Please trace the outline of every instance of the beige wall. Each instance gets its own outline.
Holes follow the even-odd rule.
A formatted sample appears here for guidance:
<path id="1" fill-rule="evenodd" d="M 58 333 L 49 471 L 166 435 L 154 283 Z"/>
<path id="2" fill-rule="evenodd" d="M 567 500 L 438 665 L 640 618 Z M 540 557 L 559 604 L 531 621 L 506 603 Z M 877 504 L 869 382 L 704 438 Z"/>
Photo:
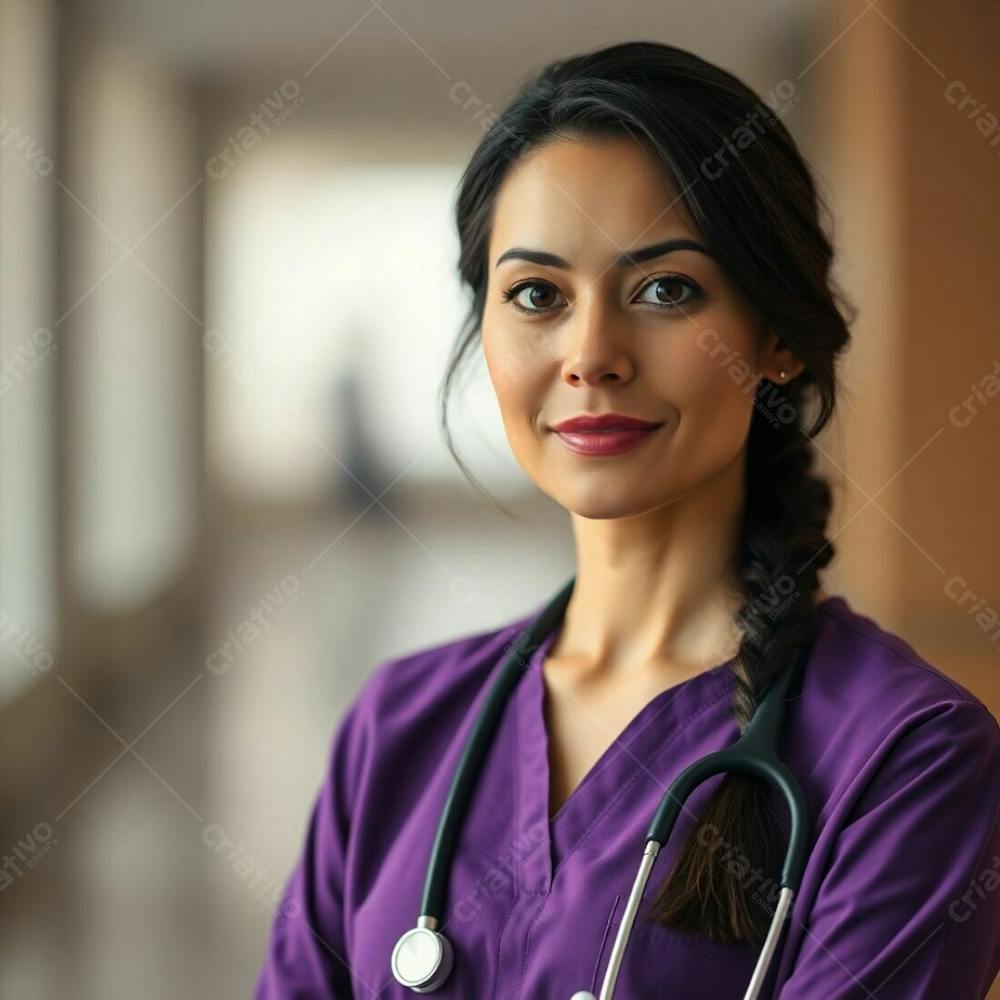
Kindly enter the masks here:
<path id="1" fill-rule="evenodd" d="M 839 554 L 833 590 L 844 590 L 860 608 L 906 638 L 922 655 L 963 683 L 1000 715 L 1000 638 L 1000 624 L 988 627 L 1000 610 L 998 513 L 1000 506 L 1000 396 L 988 375 L 1000 356 L 996 294 L 1000 241 L 996 209 L 1000 201 L 1000 138 L 994 147 L 955 104 L 966 92 L 1000 112 L 1000 64 L 995 57 L 997 10 L 970 3 L 952 5 L 950 18 L 928 3 L 882 2 L 878 12 L 849 1 L 832 5 L 826 39 L 843 34 L 815 69 L 824 97 L 821 115 L 829 125 L 821 134 L 845 282 L 860 311 L 845 375 L 848 392 L 840 426 L 828 445 L 838 489 Z M 987 404 L 975 403 L 976 414 L 956 409 L 977 385 Z M 979 620 L 967 612 L 973 597 L 986 600 Z"/>

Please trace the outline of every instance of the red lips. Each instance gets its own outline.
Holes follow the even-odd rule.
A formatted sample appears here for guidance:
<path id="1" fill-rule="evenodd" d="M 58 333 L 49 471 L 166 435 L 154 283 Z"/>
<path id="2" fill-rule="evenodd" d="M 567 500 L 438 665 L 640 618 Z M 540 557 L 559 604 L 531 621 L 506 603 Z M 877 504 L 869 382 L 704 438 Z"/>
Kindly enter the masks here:
<path id="1" fill-rule="evenodd" d="M 555 432 L 600 433 L 617 430 L 647 430 L 659 426 L 658 422 L 648 421 L 622 414 L 610 413 L 595 415 L 582 414 L 553 425 Z"/>
<path id="2" fill-rule="evenodd" d="M 552 428 L 558 438 L 571 450 L 579 454 L 593 456 L 608 456 L 618 454 L 634 447 L 663 425 L 622 414 L 610 413 L 597 415 L 579 415 L 556 424 Z"/>

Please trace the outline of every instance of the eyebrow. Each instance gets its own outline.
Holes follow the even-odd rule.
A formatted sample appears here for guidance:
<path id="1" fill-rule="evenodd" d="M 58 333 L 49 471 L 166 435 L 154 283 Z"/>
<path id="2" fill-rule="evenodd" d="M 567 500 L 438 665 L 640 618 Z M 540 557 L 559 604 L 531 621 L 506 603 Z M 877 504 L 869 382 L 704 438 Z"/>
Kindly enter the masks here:
<path id="1" fill-rule="evenodd" d="M 698 242 L 688 238 L 675 238 L 650 245 L 640 249 L 624 252 L 614 260 L 613 266 L 622 267 L 635 266 L 647 260 L 655 258 L 677 250 L 693 250 L 711 257 L 715 256 Z M 566 269 L 571 267 L 570 262 L 555 254 L 544 251 L 520 247 L 515 247 L 507 250 L 497 258 L 495 268 L 506 260 L 519 259 L 540 265 Z"/>

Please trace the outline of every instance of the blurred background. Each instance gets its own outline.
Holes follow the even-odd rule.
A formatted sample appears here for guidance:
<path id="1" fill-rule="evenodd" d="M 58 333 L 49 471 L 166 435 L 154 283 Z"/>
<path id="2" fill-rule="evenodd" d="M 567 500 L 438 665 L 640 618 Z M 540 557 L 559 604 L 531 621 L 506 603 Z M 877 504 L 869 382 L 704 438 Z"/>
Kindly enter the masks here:
<path id="1" fill-rule="evenodd" d="M 1000 183 L 998 9 L 994 3 L 813 0 L 498 3 L 230 2 L 0 0 L 0 854 L 0 996 L 14 1000 L 198 997 L 233 1000 L 250 996 L 278 892 L 298 853 L 335 724 L 372 670 L 386 658 L 526 615 L 573 572 L 572 542 L 565 512 L 533 487 L 510 457 L 483 363 L 471 371 L 452 411 L 457 444 L 476 477 L 518 516 L 507 517 L 462 479 L 436 429 L 436 391 L 466 304 L 455 274 L 453 199 L 460 174 L 485 125 L 529 72 L 550 59 L 632 38 L 676 43 L 730 69 L 765 95 L 781 84 L 795 90 L 785 121 L 802 144 L 833 209 L 840 278 L 859 309 L 839 419 L 819 443 L 838 501 L 832 532 L 839 555 L 825 582 L 1000 712 L 1000 341 L 997 318 Z M 239 848 L 231 857 L 214 848 L 224 836 Z"/>

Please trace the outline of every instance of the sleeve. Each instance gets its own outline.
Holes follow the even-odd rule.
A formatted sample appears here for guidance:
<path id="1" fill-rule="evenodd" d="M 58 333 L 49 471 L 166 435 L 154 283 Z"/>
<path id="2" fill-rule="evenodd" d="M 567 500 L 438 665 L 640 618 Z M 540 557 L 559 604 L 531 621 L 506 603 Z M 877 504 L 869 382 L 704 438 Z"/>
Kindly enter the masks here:
<path id="1" fill-rule="evenodd" d="M 1000 968 L 1000 727 L 985 706 L 975 701 L 954 701 L 903 733 L 878 767 L 837 835 L 828 867 L 808 917 L 796 961 L 775 1000 L 905 1000 L 982 1000 Z"/>
<path id="2" fill-rule="evenodd" d="M 358 699 L 345 713 L 333 737 L 325 776 L 311 809 L 303 847 L 274 913 L 265 958 L 257 979 L 254 1000 L 349 1000 L 353 998 L 344 923 L 344 896 L 349 846 L 350 819 L 366 751 L 366 728 L 362 723 L 362 699 Z"/>

